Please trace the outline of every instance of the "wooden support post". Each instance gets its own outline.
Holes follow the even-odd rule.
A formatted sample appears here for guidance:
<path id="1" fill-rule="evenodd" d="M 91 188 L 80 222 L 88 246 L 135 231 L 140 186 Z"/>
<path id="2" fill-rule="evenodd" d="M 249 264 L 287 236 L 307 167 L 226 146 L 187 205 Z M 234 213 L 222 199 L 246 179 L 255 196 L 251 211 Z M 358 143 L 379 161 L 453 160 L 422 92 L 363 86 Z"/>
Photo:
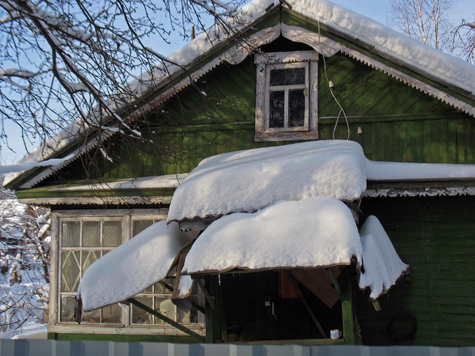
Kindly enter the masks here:
<path id="1" fill-rule="evenodd" d="M 154 310 L 147 306 L 132 298 L 129 298 L 128 301 L 129 302 L 134 305 L 141 309 L 142 309 L 151 314 L 171 325 L 178 329 L 179 330 L 195 338 L 201 342 L 206 342 L 205 337 L 202 336 L 185 327 L 171 319 Z"/>
<path id="2" fill-rule="evenodd" d="M 218 310 L 219 322 L 221 331 L 221 335 L 223 342 L 228 342 L 227 326 L 226 322 L 225 311 L 224 299 L 222 289 L 222 287 L 219 282 L 216 291 L 216 297 L 218 306 Z M 220 276 L 217 277 L 220 278 Z"/>
<path id="3" fill-rule="evenodd" d="M 352 296 L 352 287 L 349 270 L 345 267 L 344 278 L 344 289 L 342 292 L 342 314 L 343 332 L 343 336 L 345 343 L 350 345 L 355 344 L 355 329 L 354 316 Z"/>
<path id="4" fill-rule="evenodd" d="M 313 322 L 314 322 L 322 336 L 325 338 L 329 338 L 328 337 L 322 327 L 315 315 L 308 302 L 302 293 L 298 284 L 298 283 L 291 273 L 290 271 L 286 271 L 288 276 L 292 283 L 299 297 L 303 303 Z"/>

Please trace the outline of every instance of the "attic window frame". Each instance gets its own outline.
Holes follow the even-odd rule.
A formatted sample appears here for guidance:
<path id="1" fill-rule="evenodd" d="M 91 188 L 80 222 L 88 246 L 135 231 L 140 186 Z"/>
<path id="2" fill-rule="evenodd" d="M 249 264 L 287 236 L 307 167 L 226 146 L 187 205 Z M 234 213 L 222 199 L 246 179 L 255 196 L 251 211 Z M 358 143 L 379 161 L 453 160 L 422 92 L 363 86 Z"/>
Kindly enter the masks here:
<path id="1" fill-rule="evenodd" d="M 255 128 L 255 141 L 288 141 L 309 140 L 318 139 L 318 53 L 314 51 L 296 51 L 294 52 L 279 52 L 267 53 L 255 55 L 255 62 L 257 65 L 257 86 L 256 105 Z M 273 90 L 270 84 L 270 71 L 279 68 L 306 68 L 306 98 L 305 121 L 303 126 L 297 127 L 289 127 L 288 120 L 285 120 L 284 127 L 275 128 L 270 126 L 270 115 L 269 111 L 270 93 Z M 284 85 L 281 89 L 287 91 L 291 89 L 292 85 Z M 288 104 L 288 96 L 286 92 L 286 111 Z"/>

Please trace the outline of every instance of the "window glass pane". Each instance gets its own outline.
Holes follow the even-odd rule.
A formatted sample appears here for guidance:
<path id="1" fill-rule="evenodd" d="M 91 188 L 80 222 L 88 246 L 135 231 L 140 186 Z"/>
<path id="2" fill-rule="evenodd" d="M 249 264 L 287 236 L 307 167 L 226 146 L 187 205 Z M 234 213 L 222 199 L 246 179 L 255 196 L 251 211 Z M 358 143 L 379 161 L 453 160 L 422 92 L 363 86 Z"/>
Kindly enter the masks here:
<path id="1" fill-rule="evenodd" d="M 60 314 L 60 321 L 68 322 L 72 322 L 75 321 L 75 317 L 74 313 L 75 309 L 75 297 L 73 296 L 63 296 L 61 297 Z"/>
<path id="2" fill-rule="evenodd" d="M 63 222 L 62 224 L 61 239 L 61 246 L 64 247 L 79 247 L 80 239 L 80 222 Z"/>
<path id="3" fill-rule="evenodd" d="M 284 101 L 285 95 L 284 91 L 271 91 L 269 94 L 270 99 L 269 106 L 269 128 L 284 128 Z"/>
<path id="4" fill-rule="evenodd" d="M 305 67 L 299 68 L 277 69 L 270 70 L 270 86 L 292 85 L 305 84 Z"/>
<path id="5" fill-rule="evenodd" d="M 82 274 L 84 274 L 84 273 L 91 264 L 99 259 L 101 254 L 101 251 L 89 250 L 83 250 L 82 255 L 82 259 L 81 264 L 82 262 Z"/>
<path id="6" fill-rule="evenodd" d="M 67 251 L 61 251 L 61 262 L 62 266 L 61 271 L 61 292 L 76 292 L 80 279 L 80 251 Z"/>
<path id="7" fill-rule="evenodd" d="M 168 289 L 161 284 L 160 283 L 156 283 L 155 286 L 155 293 L 158 294 L 170 294 L 173 292 Z M 175 281 L 175 279 L 173 278 L 167 278 L 162 281 L 167 284 L 173 288 Z"/>
<path id="8" fill-rule="evenodd" d="M 101 246 L 100 241 L 100 222 L 96 221 L 86 221 L 84 222 L 83 223 L 83 246 L 88 247 L 99 247 Z"/>
<path id="9" fill-rule="evenodd" d="M 119 246 L 122 242 L 122 225 L 121 221 L 105 221 L 103 224 L 103 246 L 108 247 L 115 247 Z"/>
<path id="10" fill-rule="evenodd" d="M 133 305 L 132 308 L 132 323 L 137 324 L 151 324 L 153 319 L 153 316 L 145 311 Z M 153 308 L 152 303 L 153 302 L 152 298 L 147 298 L 142 297 L 138 298 L 134 298 L 143 304 L 151 308 Z"/>
<path id="11" fill-rule="evenodd" d="M 134 220 L 133 223 L 133 236 L 137 235 L 139 233 L 145 229 L 153 224 L 153 220 Z"/>
<path id="12" fill-rule="evenodd" d="M 289 127 L 299 127 L 304 126 L 305 114 L 305 97 L 304 90 L 289 90 Z"/>
<path id="13" fill-rule="evenodd" d="M 89 312 L 83 312 L 81 320 L 83 321 L 81 322 L 92 323 L 100 323 L 100 309 L 96 309 Z"/>
<path id="14" fill-rule="evenodd" d="M 103 323 L 109 323 L 117 324 L 121 323 L 121 319 L 122 309 L 118 304 L 113 304 L 115 305 L 110 305 L 103 308 Z"/>
<path id="15" fill-rule="evenodd" d="M 155 298 L 155 310 L 156 310 L 163 315 L 171 319 L 176 321 L 176 307 L 169 298 Z M 158 323 L 165 323 L 165 322 L 157 318 L 156 318 L 155 322 Z"/>

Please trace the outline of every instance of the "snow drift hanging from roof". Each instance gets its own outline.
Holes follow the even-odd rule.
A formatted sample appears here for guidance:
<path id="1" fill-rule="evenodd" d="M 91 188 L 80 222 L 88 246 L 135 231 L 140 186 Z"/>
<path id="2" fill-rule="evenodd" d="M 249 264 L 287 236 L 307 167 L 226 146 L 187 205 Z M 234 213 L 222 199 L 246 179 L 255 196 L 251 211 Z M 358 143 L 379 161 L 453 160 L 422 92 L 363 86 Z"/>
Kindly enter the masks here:
<path id="1" fill-rule="evenodd" d="M 353 200 L 359 198 L 366 188 L 365 159 L 361 145 L 351 141 L 316 141 L 297 144 L 257 149 L 228 153 L 210 157 L 202 161 L 176 190 L 170 207 L 168 221 L 223 215 L 232 212 L 252 212 L 281 201 L 298 200 L 310 197 L 329 196 L 343 200 Z"/>
<path id="2" fill-rule="evenodd" d="M 363 259 L 365 272 L 360 274 L 359 286 L 362 290 L 368 287 L 371 289 L 370 299 L 376 299 L 383 293 L 390 289 L 409 267 L 408 265 L 402 262 L 388 236 L 378 219 L 374 216 L 369 216 L 360 230 L 361 240 L 363 247 Z"/>
<path id="3" fill-rule="evenodd" d="M 77 293 L 82 299 L 84 311 L 86 311 L 126 300 L 157 282 L 165 278 L 170 267 L 180 249 L 198 235 L 194 232 L 186 233 L 180 232 L 176 223 L 167 225 L 165 220 L 154 224 L 93 263 L 86 271 L 80 283 Z"/>
<path id="4" fill-rule="evenodd" d="M 362 148 L 356 141 L 326 140 L 308 142 L 227 153 L 206 158 L 193 170 L 176 190 L 170 206 L 168 221 L 178 221 L 189 219 L 219 216 L 235 212 L 253 212 L 281 201 L 288 201 L 320 196 L 327 196 L 350 201 L 360 198 L 366 187 L 366 180 L 417 180 L 475 178 L 475 165 L 406 163 L 402 162 L 372 162 L 365 157 Z"/>
<path id="5" fill-rule="evenodd" d="M 293 201 L 280 202 L 254 213 L 237 213 L 225 216 L 213 222 L 198 238 L 187 255 L 182 273 L 214 272 L 224 272 L 236 268 L 254 270 L 292 268 L 324 267 L 340 265 L 350 265 L 353 255 L 362 263 L 362 248 L 357 228 L 351 212 L 345 204 L 335 198 L 325 197 L 319 197 Z"/>

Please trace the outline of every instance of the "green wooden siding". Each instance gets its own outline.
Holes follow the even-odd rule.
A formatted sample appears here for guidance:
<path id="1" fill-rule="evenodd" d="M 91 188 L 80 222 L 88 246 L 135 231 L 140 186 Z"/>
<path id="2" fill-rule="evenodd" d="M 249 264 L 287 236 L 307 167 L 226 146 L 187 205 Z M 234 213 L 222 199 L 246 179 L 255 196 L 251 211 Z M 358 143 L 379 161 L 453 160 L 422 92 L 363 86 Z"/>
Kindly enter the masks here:
<path id="1" fill-rule="evenodd" d="M 414 345 L 455 346 L 473 345 L 475 341 L 475 286 L 473 257 L 475 253 L 475 207 L 472 197 L 430 197 L 425 198 L 387 198 L 367 199 L 363 201 L 362 210 L 366 216 L 372 214 L 378 217 L 386 230 L 402 260 L 411 266 L 412 276 L 406 277 L 387 294 L 379 298 L 382 311 L 376 312 L 370 302 L 364 298 L 362 293 L 357 293 L 357 310 L 364 343 L 372 345 L 386 345 L 395 343 L 388 337 L 387 325 L 396 314 L 403 312 L 412 314 L 417 320 L 417 331 Z"/>
<path id="2" fill-rule="evenodd" d="M 88 178 L 83 167 L 84 162 L 94 162 L 94 169 L 89 170 L 89 176 L 93 178 L 104 177 L 109 179 L 190 172 L 203 158 L 220 153 L 281 144 L 277 142 L 259 143 L 254 142 L 254 127 L 256 84 L 256 68 L 251 57 L 238 65 L 222 64 L 148 115 L 146 125 L 142 124 L 143 136 L 154 142 L 146 143 L 135 139 L 113 138 L 110 144 L 110 155 L 114 160 L 114 164 L 106 160 L 94 150 L 94 156 L 83 161 L 79 160 L 70 166 L 69 170 L 49 179 L 50 184 L 72 177 L 76 179 Z M 451 163 L 475 163 L 475 122 L 473 118 L 399 81 L 342 54 L 338 54 L 326 59 L 328 76 L 335 84 L 334 90 L 349 119 L 351 138 L 363 145 L 367 158 L 374 160 Z M 335 123 L 340 109 L 331 95 L 325 78 L 324 67 L 320 60 L 319 75 L 319 139 L 332 139 Z M 346 139 L 348 131 L 342 114 L 334 138 Z M 362 128 L 362 135 L 357 134 L 358 128 Z"/>

